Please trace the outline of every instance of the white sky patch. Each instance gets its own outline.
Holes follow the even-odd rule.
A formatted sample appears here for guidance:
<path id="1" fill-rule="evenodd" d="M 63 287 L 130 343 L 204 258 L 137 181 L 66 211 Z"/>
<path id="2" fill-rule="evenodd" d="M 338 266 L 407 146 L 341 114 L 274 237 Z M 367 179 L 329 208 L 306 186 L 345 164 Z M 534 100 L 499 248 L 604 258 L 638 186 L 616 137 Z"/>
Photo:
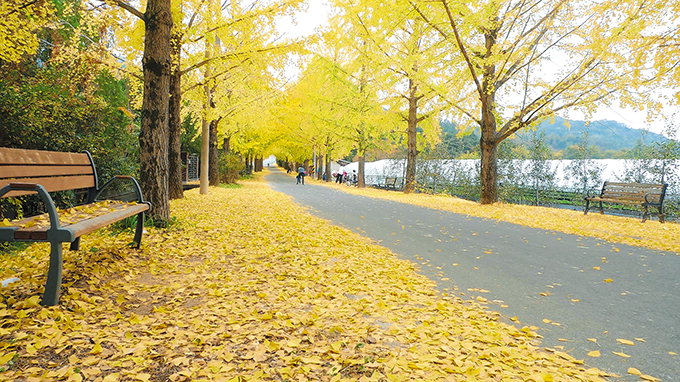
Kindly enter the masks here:
<path id="1" fill-rule="evenodd" d="M 331 7 L 327 1 L 319 0 L 308 0 L 306 9 L 292 17 L 285 17 L 279 20 L 277 24 L 277 29 L 285 35 L 285 38 L 294 39 L 312 35 L 317 32 L 319 28 L 327 26 Z"/>

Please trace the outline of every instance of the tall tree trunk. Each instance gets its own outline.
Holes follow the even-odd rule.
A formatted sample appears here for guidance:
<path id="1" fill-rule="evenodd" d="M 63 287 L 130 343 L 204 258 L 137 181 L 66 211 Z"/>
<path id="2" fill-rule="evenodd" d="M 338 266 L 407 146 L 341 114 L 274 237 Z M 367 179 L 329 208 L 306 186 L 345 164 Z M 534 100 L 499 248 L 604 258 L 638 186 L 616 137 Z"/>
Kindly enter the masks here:
<path id="1" fill-rule="evenodd" d="M 331 182 L 331 152 L 332 151 L 328 150 L 325 156 L 325 168 L 326 178 L 326 182 Z"/>
<path id="2" fill-rule="evenodd" d="M 418 98 L 416 95 L 417 91 L 417 87 L 412 80 L 409 79 L 409 96 L 408 100 L 409 104 L 407 124 L 407 159 L 404 190 L 404 193 L 410 193 L 415 190 L 416 180 L 416 158 L 418 153 L 417 148 L 417 122 Z"/>
<path id="3" fill-rule="evenodd" d="M 481 191 L 480 204 L 492 204 L 498 200 L 497 176 L 497 149 L 500 142 L 497 137 L 497 126 L 495 108 L 495 82 L 496 72 L 494 64 L 489 64 L 484 67 L 482 86 L 484 91 L 481 97 L 481 135 L 480 139 L 481 167 L 480 175 Z M 487 52 L 490 52 L 495 44 L 495 32 L 491 31 L 485 34 L 485 41 Z"/>
<path id="4" fill-rule="evenodd" d="M 209 133 L 210 133 L 209 140 L 209 186 L 219 186 L 219 173 L 218 156 L 219 154 L 217 144 L 218 120 L 210 120 Z"/>
<path id="5" fill-rule="evenodd" d="M 212 102 L 212 91 L 208 79 L 212 76 L 211 65 L 207 64 L 205 69 L 204 78 L 206 78 L 206 82 L 204 85 L 204 94 L 205 98 L 203 108 L 203 115 L 201 133 L 200 182 L 200 194 L 208 194 L 209 187 L 210 157 L 210 131 L 209 112 Z M 211 58 L 211 45 L 206 37 L 205 56 L 206 60 Z"/>
<path id="6" fill-rule="evenodd" d="M 480 204 L 492 204 L 498 200 L 497 177 L 497 154 L 498 142 L 496 136 L 496 123 L 495 114 L 493 110 L 494 100 L 493 93 L 485 96 L 482 101 L 482 121 L 480 142 L 481 162 L 480 180 L 481 186 L 481 193 Z"/>
<path id="7" fill-rule="evenodd" d="M 480 138 L 481 158 L 481 171 L 480 175 L 481 187 L 481 193 L 480 204 L 492 204 L 498 200 L 497 181 L 497 143 L 492 139 L 487 139 L 486 135 L 482 129 L 482 138 Z"/>
<path id="8" fill-rule="evenodd" d="M 365 188 L 365 152 L 362 152 L 358 157 L 358 170 L 357 187 L 361 188 Z"/>
<path id="9" fill-rule="evenodd" d="M 230 152 L 230 137 L 225 137 L 223 140 L 223 145 L 222 149 L 225 154 L 231 153 Z"/>
<path id="10" fill-rule="evenodd" d="M 316 168 L 317 174 L 317 180 L 322 180 L 324 171 L 323 170 L 324 159 L 324 155 L 320 154 L 317 158 L 317 163 Z"/>
<path id="11" fill-rule="evenodd" d="M 149 0 L 144 14 L 145 28 L 144 54 L 142 60 L 144 80 L 144 89 L 141 119 L 141 130 L 139 138 L 140 146 L 140 178 L 142 189 L 147 200 L 151 201 L 153 205 L 149 215 L 158 225 L 165 225 L 169 219 L 168 169 L 168 118 L 169 76 L 171 68 L 170 42 L 172 23 L 170 0 Z"/>
<path id="12" fill-rule="evenodd" d="M 169 123 L 169 199 L 178 199 L 183 198 L 182 173 L 181 148 L 181 82 L 180 59 L 182 34 L 177 30 L 173 30 L 171 41 L 171 56 L 173 61 L 170 78 Z"/>

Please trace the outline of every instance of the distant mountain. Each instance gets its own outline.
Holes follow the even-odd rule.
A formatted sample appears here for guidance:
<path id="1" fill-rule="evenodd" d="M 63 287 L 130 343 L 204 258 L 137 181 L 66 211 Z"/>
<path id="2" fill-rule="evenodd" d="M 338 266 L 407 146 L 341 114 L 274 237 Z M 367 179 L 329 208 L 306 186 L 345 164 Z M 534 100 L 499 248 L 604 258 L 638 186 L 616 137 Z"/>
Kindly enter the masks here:
<path id="1" fill-rule="evenodd" d="M 544 132 L 546 141 L 554 151 L 564 150 L 573 145 L 577 145 L 580 141 L 583 131 L 587 129 L 589 136 L 589 145 L 598 147 L 603 151 L 618 151 L 631 149 L 639 142 L 650 144 L 656 142 L 664 142 L 668 139 L 659 134 L 639 129 L 633 129 L 620 122 L 608 120 L 593 121 L 588 124 L 584 121 L 573 121 L 555 117 L 554 121 L 548 120 L 541 123 L 536 129 L 540 132 Z M 526 140 L 530 133 L 525 131 L 518 135 L 522 141 Z"/>
<path id="2" fill-rule="evenodd" d="M 574 154 L 574 147 L 580 143 L 584 130 L 588 130 L 588 145 L 596 148 L 596 157 L 603 158 L 623 157 L 625 152 L 632 149 L 640 142 L 647 144 L 658 142 L 665 142 L 669 139 L 659 134 L 639 129 L 633 129 L 620 122 L 608 120 L 592 121 L 588 123 L 578 120 L 568 120 L 558 117 L 553 120 L 544 121 L 537 127 L 537 131 L 545 134 L 545 141 L 555 153 L 560 152 L 568 157 Z M 444 133 L 444 143 L 452 156 L 456 156 L 476 150 L 479 143 L 479 131 L 475 130 L 472 134 L 464 137 L 456 137 L 457 129 L 456 124 L 449 121 L 444 120 L 439 123 Z M 513 143 L 529 147 L 530 131 L 524 130 L 519 133 Z"/>

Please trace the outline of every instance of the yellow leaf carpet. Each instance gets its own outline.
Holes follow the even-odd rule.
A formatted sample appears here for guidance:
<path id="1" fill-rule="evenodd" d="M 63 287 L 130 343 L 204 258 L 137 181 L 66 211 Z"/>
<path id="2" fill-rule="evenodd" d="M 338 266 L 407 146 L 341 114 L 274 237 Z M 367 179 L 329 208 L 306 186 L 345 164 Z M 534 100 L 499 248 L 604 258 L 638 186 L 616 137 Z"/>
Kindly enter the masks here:
<path id="1" fill-rule="evenodd" d="M 45 308 L 38 306 L 48 260 L 48 246 L 38 243 L 21 252 L 0 256 L 1 277 L 19 277 L 21 281 L 0 290 L 0 380 L 147 381 L 597 381 L 606 375 L 561 351 L 537 348 L 537 337 L 531 328 L 518 328 L 501 322 L 499 315 L 474 302 L 437 293 L 432 282 L 417 273 L 414 265 L 362 237 L 310 215 L 284 195 L 273 191 L 261 181 L 248 181 L 240 188 L 211 188 L 209 196 L 199 195 L 196 189 L 186 193 L 185 199 L 172 202 L 172 212 L 180 221 L 166 230 L 148 229 L 140 252 L 126 247 L 132 234 L 103 231 L 84 237 L 80 252 L 65 251 L 64 290 L 59 307 Z"/>

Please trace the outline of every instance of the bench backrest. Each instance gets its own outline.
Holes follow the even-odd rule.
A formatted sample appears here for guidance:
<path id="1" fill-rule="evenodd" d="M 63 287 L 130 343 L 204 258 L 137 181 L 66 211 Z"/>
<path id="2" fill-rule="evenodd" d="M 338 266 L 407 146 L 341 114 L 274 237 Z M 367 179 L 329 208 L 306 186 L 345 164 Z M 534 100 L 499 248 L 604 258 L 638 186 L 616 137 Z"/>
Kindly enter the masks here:
<path id="1" fill-rule="evenodd" d="M 12 183 L 37 183 L 42 185 L 48 192 L 92 188 L 97 188 L 97 178 L 93 162 L 89 153 L 74 153 L 6 148 L 0 148 L 0 188 Z M 12 191 L 2 196 L 9 197 L 32 193 L 28 191 Z"/>
<path id="2" fill-rule="evenodd" d="M 665 195 L 667 184 L 635 183 L 605 182 L 602 190 L 601 197 L 634 201 L 645 202 L 645 196 L 647 196 L 647 201 L 657 203 L 661 203 Z"/>
<path id="3" fill-rule="evenodd" d="M 388 185 L 390 184 L 394 186 L 395 185 L 396 185 L 397 178 L 395 177 L 387 177 L 385 180 L 385 184 Z"/>

